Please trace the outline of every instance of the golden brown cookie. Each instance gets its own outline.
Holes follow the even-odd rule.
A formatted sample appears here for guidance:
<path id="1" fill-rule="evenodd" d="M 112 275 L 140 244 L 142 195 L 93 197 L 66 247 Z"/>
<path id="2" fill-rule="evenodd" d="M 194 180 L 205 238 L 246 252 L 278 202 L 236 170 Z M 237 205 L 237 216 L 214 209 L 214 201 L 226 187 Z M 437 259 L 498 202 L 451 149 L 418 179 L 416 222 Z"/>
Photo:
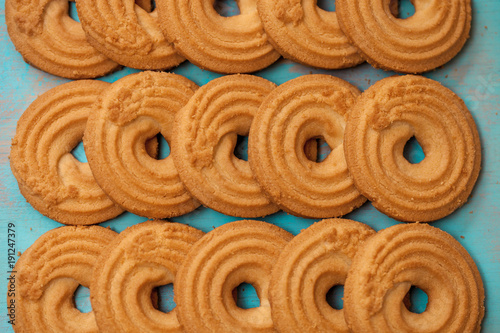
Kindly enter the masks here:
<path id="1" fill-rule="evenodd" d="M 484 291 L 481 277 L 473 260 L 464 248 L 450 234 L 425 224 L 400 224 L 381 231 L 366 241 L 357 252 L 347 276 L 344 295 L 344 313 L 349 327 L 354 333 L 415 332 L 479 332 L 484 314 Z M 411 286 L 416 286 L 428 294 L 428 302 L 425 311 L 419 314 L 411 312 L 407 309 L 403 302 Z"/>
<path id="2" fill-rule="evenodd" d="M 435 81 L 419 76 L 408 75 L 383 79 L 371 87 L 362 94 L 349 114 L 345 131 L 344 146 L 347 164 L 356 186 L 373 204 L 380 211 L 398 220 L 427 222 L 439 219 L 448 215 L 466 202 L 478 177 L 481 161 L 481 150 L 479 136 L 473 118 L 462 100 L 451 91 Z M 403 152 L 406 142 L 414 136 L 422 147 L 425 157 L 420 163 L 412 164 L 404 157 Z"/>
<path id="3" fill-rule="evenodd" d="M 264 222 L 244 220 L 223 225 L 208 233 L 191 248 L 184 263 L 178 271 L 174 288 L 175 299 L 178 309 L 179 320 L 187 332 L 274 332 L 268 295 L 269 283 L 271 271 L 280 253 L 287 243 L 293 236 L 279 227 Z M 242 309 L 237 306 L 231 292 L 244 281 L 253 285 L 260 300 L 260 306 L 252 309 Z"/>
<path id="4" fill-rule="evenodd" d="M 289 81 L 281 85 L 267 96 L 252 124 L 249 137 L 249 161 L 257 179 L 270 197 L 282 209 L 292 214 L 305 217 L 320 218 L 345 215 L 366 201 L 355 188 L 346 165 L 343 149 L 343 138 L 346 115 L 360 93 L 357 88 L 345 81 L 328 75 L 307 75 Z M 332 150 L 323 162 L 311 161 L 305 154 L 304 147 L 310 138 L 323 138 Z"/>
<path id="5" fill-rule="evenodd" d="M 91 300 L 100 332 L 183 332 L 182 328 L 177 319 L 177 309 L 164 313 L 154 308 L 151 298 L 153 288 L 171 283 L 176 284 L 176 275 L 180 266 L 184 261 L 189 250 L 196 241 L 203 236 L 203 232 L 185 225 L 161 221 L 149 221 L 128 228 L 110 243 L 99 259 L 99 263 L 95 269 L 91 285 Z"/>
<path id="6" fill-rule="evenodd" d="M 102 76 L 119 68 L 119 64 L 109 59 L 91 46 L 87 41 L 80 23 L 73 20 L 69 15 L 68 0 L 5 0 L 5 17 L 9 35 L 16 48 L 21 54 L 26 62 L 46 72 L 71 79 L 92 78 Z"/>
<path id="7" fill-rule="evenodd" d="M 318 7 L 316 0 L 258 0 L 257 5 L 259 14 L 270 41 L 284 57 L 306 65 L 329 69 L 345 68 L 354 66 L 364 61 L 357 51 L 356 47 L 352 45 L 339 27 L 336 12 L 328 12 Z"/>
<path id="8" fill-rule="evenodd" d="M 65 224 L 91 224 L 103 222 L 120 214 L 123 210 L 113 203 L 97 184 L 87 163 L 80 162 L 71 154 L 72 150 L 82 139 L 92 105 L 103 89 L 110 85 L 104 82 L 84 80 L 61 85 L 48 91 L 36 99 L 21 116 L 17 125 L 16 135 L 13 139 L 10 157 L 11 168 L 17 180 L 22 194 L 35 209 L 52 219 Z"/>
<path id="9" fill-rule="evenodd" d="M 275 62 L 279 58 L 279 54 L 268 41 L 256 8 L 256 2 L 252 0 L 246 0 L 238 1 L 240 15 L 229 17 L 220 16 L 213 7 L 213 0 L 164 0 L 157 3 L 160 26 L 169 41 L 174 43 L 176 49 L 191 62 L 204 69 L 222 73 L 244 73 L 253 72 L 264 68 Z"/>
<path id="10" fill-rule="evenodd" d="M 119 63 L 126 66 L 139 69 L 167 69 L 179 65 L 184 59 L 165 38 L 158 25 L 157 13 L 156 9 L 150 13 L 130 0 L 76 0 L 78 14 L 89 43 L 105 55 Z"/>
<path id="11" fill-rule="evenodd" d="M 327 219 L 316 223 L 304 230 L 287 244 L 273 268 L 269 295 L 271 303 L 273 321 L 279 332 L 349 332 L 342 309 L 338 310 L 333 308 L 327 303 L 326 296 L 329 289 L 335 286 L 344 284 L 351 262 L 360 246 L 367 238 L 376 232 L 365 224 L 350 220 L 342 219 Z"/>
<path id="12" fill-rule="evenodd" d="M 259 77 L 247 75 L 233 75 L 215 79 L 199 89 L 184 108 L 177 114 L 172 144 L 172 153 L 175 164 L 186 187 L 204 205 L 227 215 L 246 217 L 261 217 L 275 212 L 279 209 L 269 201 L 254 178 L 248 162 L 235 156 L 234 151 L 238 135 L 247 137 L 252 122 L 262 101 L 276 86 L 271 82 Z"/>
<path id="13" fill-rule="evenodd" d="M 88 161 L 96 180 L 109 197 L 126 210 L 138 215 L 153 218 L 172 217 L 188 213 L 200 205 L 186 190 L 179 176 L 171 156 L 158 160 L 148 154 L 145 147 L 146 142 L 160 133 L 170 143 L 173 139 L 172 127 L 175 115 L 188 101 L 198 87 L 191 81 L 179 75 L 159 72 L 143 72 L 127 76 L 117 81 L 104 91 L 94 106 L 94 111 L 90 116 L 84 140 Z"/>
<path id="14" fill-rule="evenodd" d="M 414 1 L 415 9 L 415 15 L 402 20 L 394 15 L 393 5 L 396 0 L 336 0 L 336 8 L 340 25 L 343 31 L 358 48 L 363 57 L 375 67 L 406 73 L 420 73 L 434 69 L 448 62 L 460 51 L 468 38 L 471 25 L 471 5 L 470 0 Z"/>
<path id="15" fill-rule="evenodd" d="M 46 233 L 36 240 L 21 256 L 15 266 L 15 297 L 8 297 L 7 303 L 14 301 L 16 308 L 15 324 L 13 328 L 15 332 L 37 332 L 41 333 L 68 332 L 97 333 L 98 329 L 93 312 L 85 313 L 80 312 L 75 306 L 73 298 L 75 291 L 79 285 L 89 287 L 93 270 L 101 251 L 112 241 L 117 234 L 109 229 L 97 226 L 73 226 L 56 228 Z"/>

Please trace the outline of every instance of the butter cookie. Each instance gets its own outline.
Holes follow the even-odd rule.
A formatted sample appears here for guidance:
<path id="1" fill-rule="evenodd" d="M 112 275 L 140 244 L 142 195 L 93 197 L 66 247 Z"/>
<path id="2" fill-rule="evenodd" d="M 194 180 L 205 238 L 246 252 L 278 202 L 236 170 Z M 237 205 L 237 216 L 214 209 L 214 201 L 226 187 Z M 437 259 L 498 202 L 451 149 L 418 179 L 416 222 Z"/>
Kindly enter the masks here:
<path id="1" fill-rule="evenodd" d="M 348 115 L 344 141 L 344 149 L 348 167 L 355 184 L 361 193 L 367 197 L 378 210 L 395 219 L 408 222 L 428 222 L 445 217 L 464 204 L 468 198 L 478 177 L 481 161 L 481 150 L 478 132 L 471 114 L 462 100 L 454 93 L 437 82 L 420 76 L 408 75 L 383 79 L 372 86 L 361 95 Z M 417 139 L 426 157 L 418 163 L 412 163 L 404 157 L 405 144 L 413 137 Z"/>
<path id="2" fill-rule="evenodd" d="M 347 115 L 360 93 L 358 89 L 344 80 L 326 75 L 305 75 L 282 84 L 267 96 L 263 102 L 252 124 L 249 137 L 249 161 L 256 178 L 274 203 L 287 212 L 299 216 L 315 218 L 323 218 L 345 215 L 362 204 L 367 200 L 356 189 L 350 176 L 344 156 L 343 145 L 344 129 Z M 323 162 L 309 159 L 305 151 L 306 142 L 314 138 L 323 138 L 332 150 Z"/>
<path id="3" fill-rule="evenodd" d="M 163 159 L 154 159 L 146 150 L 146 142 L 160 134 L 170 143 L 173 139 L 173 122 L 176 114 L 188 101 L 198 87 L 191 81 L 179 75 L 160 72 L 142 72 L 121 78 L 104 91 L 95 104 L 84 135 L 84 143 L 90 167 L 97 182 L 110 198 L 126 210 L 135 214 L 152 218 L 163 218 L 177 216 L 190 212 L 200 205 L 188 192 L 181 181 L 173 160 L 170 155 Z"/>
<path id="4" fill-rule="evenodd" d="M 75 306 L 73 296 L 79 285 L 90 287 L 93 270 L 99 256 L 106 246 L 118 235 L 114 231 L 98 226 L 67 226 L 51 230 L 40 237 L 21 256 L 15 266 L 15 296 L 7 299 L 8 304 L 15 302 L 16 310 L 16 317 L 13 329 L 17 332 L 37 332 L 41 333 L 70 332 L 95 333 L 99 332 L 95 319 L 94 312 L 82 313 Z"/>
<path id="5" fill-rule="evenodd" d="M 448 62 L 461 50 L 469 36 L 471 25 L 471 0 L 412 1 L 415 7 L 415 15 L 405 19 L 398 18 L 393 9 L 396 0 L 336 0 L 336 8 L 340 25 L 343 31 L 358 48 L 363 57 L 375 67 L 406 73 L 419 73 L 432 70 Z"/>
<path id="6" fill-rule="evenodd" d="M 175 164 L 186 187 L 204 205 L 227 215 L 246 217 L 261 217 L 275 212 L 279 209 L 268 199 L 255 179 L 248 161 L 239 158 L 233 153 L 239 136 L 247 136 L 254 118 L 264 98 L 275 88 L 275 84 L 260 77 L 247 75 L 233 75 L 216 79 L 201 87 L 177 115 L 174 130 L 172 149 Z"/>
<path id="7" fill-rule="evenodd" d="M 270 294 L 273 321 L 279 332 L 295 332 L 299 333 L 308 332 L 349 332 L 344 316 L 343 309 L 335 309 L 328 304 L 326 297 L 330 288 L 344 284 L 351 262 L 362 243 L 376 231 L 364 224 L 350 220 L 342 219 L 326 219 L 312 225 L 296 236 L 286 245 L 272 271 Z"/>
<path id="8" fill-rule="evenodd" d="M 162 221 L 149 221 L 128 228 L 110 243 L 100 257 L 99 262 L 95 269 L 91 285 L 91 300 L 100 332 L 183 332 L 176 315 L 177 308 L 165 314 L 155 308 L 151 298 L 153 288 L 172 283 L 176 285 L 176 275 L 179 268 L 184 261 L 189 250 L 196 241 L 203 236 L 203 232 L 191 227 L 181 224 Z"/>
<path id="9" fill-rule="evenodd" d="M 184 263 L 178 271 L 174 287 L 175 301 L 179 309 L 178 314 L 179 320 L 187 332 L 216 332 L 220 333 L 229 332 L 275 332 L 272 320 L 268 294 L 271 271 L 280 253 L 287 243 L 293 236 L 279 227 L 264 222 L 244 220 L 226 224 L 219 227 L 203 236 L 190 250 Z M 244 309 L 238 307 L 233 297 L 232 291 L 239 285 L 244 282 L 252 284 L 255 289 L 260 300 L 260 307 Z"/>
<path id="10" fill-rule="evenodd" d="M 479 332 L 484 314 L 484 290 L 480 274 L 473 260 L 464 248 L 452 236 L 441 230 L 426 224 L 402 224 L 384 229 L 363 243 L 353 260 L 345 282 L 344 297 L 344 313 L 349 328 L 355 333 L 418 332 Z M 408 292 L 413 285 L 425 292 L 428 297 L 426 308 L 422 313 L 414 313 L 407 309 L 404 301 Z"/>
<path id="11" fill-rule="evenodd" d="M 68 0 L 5 0 L 5 17 L 9 35 L 16 48 L 21 54 L 26 62 L 48 73 L 71 79 L 93 78 L 105 75 L 118 69 L 120 65 L 103 55 L 88 43 L 81 25 L 69 16 Z"/>
<path id="12" fill-rule="evenodd" d="M 284 57 L 306 65 L 328 69 L 336 69 L 352 67 L 365 61 L 358 53 L 357 48 L 351 44 L 339 26 L 336 12 L 329 12 L 317 7 L 317 0 L 258 0 L 257 5 L 260 16 L 269 40 Z"/>
<path id="13" fill-rule="evenodd" d="M 176 49 L 191 62 L 201 68 L 216 72 L 228 74 L 253 72 L 267 67 L 276 61 L 281 56 L 269 42 L 256 8 L 256 0 L 242 0 L 238 2 L 240 14 L 235 16 L 225 17 L 219 15 L 213 6 L 213 0 L 163 0 L 157 2 L 157 6 L 160 26 L 170 42 L 174 44 Z"/>
<path id="14" fill-rule="evenodd" d="M 75 0 L 80 20 L 89 42 L 99 51 L 120 64 L 133 68 L 155 70 L 172 68 L 180 64 L 184 59 L 165 38 L 158 25 L 157 11 L 148 12 L 132 0 Z"/>
<path id="15" fill-rule="evenodd" d="M 21 193 L 36 210 L 52 219 L 65 224 L 90 224 L 99 223 L 117 216 L 124 211 L 112 202 L 97 184 L 88 164 L 79 161 L 70 153 L 82 139 L 93 104 L 103 90 L 109 87 L 109 82 L 83 80 L 66 83 L 52 89 L 43 94 L 32 103 L 19 119 L 10 154 L 11 169 L 18 182 Z"/>

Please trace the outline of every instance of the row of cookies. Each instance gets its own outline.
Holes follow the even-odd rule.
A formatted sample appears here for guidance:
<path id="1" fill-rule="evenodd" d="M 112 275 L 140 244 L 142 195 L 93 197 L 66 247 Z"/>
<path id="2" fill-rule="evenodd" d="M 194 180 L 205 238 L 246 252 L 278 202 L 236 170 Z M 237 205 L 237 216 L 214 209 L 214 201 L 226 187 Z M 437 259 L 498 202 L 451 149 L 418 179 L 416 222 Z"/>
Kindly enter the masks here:
<path id="1" fill-rule="evenodd" d="M 400 224 L 378 232 L 359 222 L 341 219 L 327 219 L 313 224 L 295 237 L 277 226 L 259 221 L 246 220 L 227 223 L 206 234 L 190 226 L 162 221 L 148 221 L 131 227 L 119 234 L 98 226 L 61 227 L 47 232 L 22 254 L 15 267 L 16 273 L 14 295 L 9 294 L 8 303 L 17 306 L 15 332 L 329 332 L 479 332 L 484 314 L 484 289 L 478 269 L 467 251 L 450 234 L 425 224 Z M 254 286 L 260 301 L 259 307 L 244 309 L 237 306 L 233 290 L 244 281 Z M 159 311 L 152 296 L 156 287 L 173 283 L 176 308 L 166 313 Z M 427 308 L 420 315 L 408 309 L 408 293 L 412 285 L 421 288 L 428 296 Z M 81 313 L 74 307 L 73 294 L 80 284 L 89 287 L 93 312 Z M 345 284 L 343 309 L 335 309 L 327 303 L 326 297 L 329 288 Z"/>
<path id="2" fill-rule="evenodd" d="M 14 44 L 27 62 L 49 73 L 73 79 L 98 77 L 118 69 L 122 65 L 134 68 L 151 70 L 168 69 L 176 66 L 186 59 L 199 67 L 221 73 L 250 73 L 264 68 L 275 62 L 281 55 L 307 65 L 331 69 L 351 67 L 366 60 L 375 66 L 407 73 L 421 73 L 438 67 L 449 61 L 460 51 L 468 37 L 471 23 L 471 0 L 445 1 L 422 5 L 416 3 L 416 13 L 409 19 L 398 18 L 398 1 L 353 0 L 340 0 L 336 2 L 337 13 L 320 9 L 314 0 L 273 0 L 243 1 L 239 5 L 240 15 L 224 18 L 214 8 L 214 0 L 164 0 L 156 2 L 156 9 L 152 10 L 151 0 L 128 1 L 124 0 L 75 0 L 81 24 L 71 19 L 68 13 L 68 0 L 39 1 L 6 0 L 6 20 L 9 34 Z"/>
<path id="3" fill-rule="evenodd" d="M 157 72 L 143 72 L 124 77 L 112 84 L 96 81 L 77 81 L 56 87 L 38 98 L 20 118 L 11 151 L 11 166 L 22 194 L 40 212 L 57 221 L 68 224 L 94 224 L 116 217 L 124 210 L 150 218 L 169 218 L 191 212 L 201 204 L 227 215 L 251 218 L 272 214 L 280 209 L 298 216 L 314 218 L 338 217 L 347 214 L 369 199 L 378 210 L 400 221 L 433 221 L 448 215 L 466 202 L 478 177 L 481 161 L 480 141 L 473 118 L 461 99 L 452 92 L 435 81 L 419 76 L 389 77 L 378 82 L 363 93 L 346 81 L 327 75 L 305 75 L 278 86 L 258 76 L 236 75 L 218 78 L 199 88 L 193 82 L 179 75 Z M 410 163 L 403 154 L 406 141 L 415 136 L 422 146 L 426 158 L 418 163 Z M 239 137 L 248 136 L 248 161 L 233 154 Z M 317 162 L 316 138 L 322 138 L 332 150 L 324 161 Z M 83 138 L 88 164 L 77 161 L 70 152 Z M 158 133 L 170 144 L 171 156 L 158 160 Z"/>

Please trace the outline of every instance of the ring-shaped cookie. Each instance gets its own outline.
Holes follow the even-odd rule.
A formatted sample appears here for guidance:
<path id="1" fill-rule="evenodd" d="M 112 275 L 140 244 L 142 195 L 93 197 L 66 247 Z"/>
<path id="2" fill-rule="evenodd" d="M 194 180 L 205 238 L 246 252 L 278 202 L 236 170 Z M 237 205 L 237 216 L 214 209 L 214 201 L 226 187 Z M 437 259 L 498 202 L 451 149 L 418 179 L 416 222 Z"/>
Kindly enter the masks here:
<path id="1" fill-rule="evenodd" d="M 256 332 L 274 332 L 268 293 L 271 271 L 280 253 L 287 243 L 293 236 L 284 230 L 271 224 L 258 221 L 243 220 L 223 225 L 208 233 L 197 242 L 191 249 L 177 274 L 177 282 L 174 286 L 174 298 L 178 308 L 178 317 L 187 332 L 216 332 L 220 333 L 249 331 Z M 242 309 L 237 306 L 231 292 L 244 281 L 253 285 L 260 300 L 260 307 L 248 309 Z"/>
<path id="2" fill-rule="evenodd" d="M 342 219 L 327 219 L 313 224 L 296 236 L 286 245 L 272 271 L 270 291 L 270 297 L 273 321 L 279 332 L 349 332 L 344 316 L 343 309 L 338 310 L 333 308 L 327 303 L 326 296 L 330 288 L 339 285 L 344 285 L 351 262 L 360 246 L 367 238 L 376 232 L 365 224 L 350 220 Z"/>
<path id="3" fill-rule="evenodd" d="M 349 328 L 355 333 L 416 332 L 479 332 L 484 314 L 484 290 L 480 274 L 473 260 L 464 248 L 452 236 L 441 230 L 426 224 L 400 224 L 381 231 L 366 241 L 357 252 L 347 276 L 344 292 L 344 312 Z M 409 311 L 404 304 L 404 300 L 411 286 L 417 286 L 429 296 L 426 309 L 420 314 Z"/>
<path id="4" fill-rule="evenodd" d="M 174 43 L 176 49 L 191 62 L 204 69 L 222 73 L 249 73 L 265 68 L 276 61 L 281 56 L 269 42 L 256 8 L 256 0 L 239 0 L 238 4 L 240 11 L 240 15 L 229 17 L 224 17 L 218 14 L 213 7 L 213 0 L 164 0 L 157 3 L 160 26 L 170 42 Z"/>
<path id="5" fill-rule="evenodd" d="M 72 150 L 82 139 L 92 105 L 101 92 L 110 85 L 106 82 L 85 80 L 66 83 L 48 91 L 36 99 L 21 116 L 18 122 L 15 136 L 12 141 L 10 157 L 11 169 L 18 182 L 21 193 L 36 210 L 52 219 L 65 224 L 90 224 L 99 223 L 115 217 L 124 211 L 112 202 L 97 184 L 87 163 L 80 162 L 71 154 Z"/>
<path id="6" fill-rule="evenodd" d="M 43 235 L 21 255 L 15 266 L 15 297 L 6 299 L 9 305 L 14 299 L 16 312 L 15 323 L 12 328 L 17 332 L 38 332 L 42 333 L 67 332 L 97 333 L 98 329 L 93 312 L 85 313 L 80 312 L 75 306 L 73 296 L 79 285 L 89 287 L 91 283 L 91 278 L 97 259 L 106 246 L 118 235 L 114 231 L 98 226 L 72 226 L 53 229 Z"/>
<path id="7" fill-rule="evenodd" d="M 279 209 L 268 199 L 255 179 L 248 162 L 235 156 L 234 152 L 238 135 L 247 136 L 253 120 L 263 99 L 276 87 L 273 83 L 257 76 L 243 75 L 232 75 L 213 80 L 199 89 L 184 108 L 177 114 L 173 137 L 172 152 L 175 164 L 185 185 L 192 194 L 206 206 L 227 215 L 246 217 L 261 217 L 275 212 Z"/>
<path id="8" fill-rule="evenodd" d="M 146 142 L 160 133 L 170 143 L 173 139 L 173 124 L 175 115 L 188 101 L 198 86 L 191 81 L 179 75 L 161 72 L 143 72 L 127 76 L 115 82 L 103 92 L 94 107 L 94 112 L 90 115 L 84 138 L 84 144 L 89 164 L 97 182 L 113 201 L 128 211 L 138 215 L 153 218 L 161 218 L 177 216 L 188 213 L 200 205 L 187 191 L 181 181 L 171 156 L 158 160 L 150 156 L 146 150 Z"/>
<path id="9" fill-rule="evenodd" d="M 69 15 L 68 0 L 5 0 L 5 17 L 9 35 L 16 48 L 21 54 L 26 62 L 48 73 L 72 79 L 93 78 L 105 75 L 119 68 L 118 64 L 99 52 L 87 42 L 85 35 L 80 23 L 73 20 Z"/>
<path id="10" fill-rule="evenodd" d="M 383 79 L 372 86 L 360 96 L 348 116 L 345 132 L 344 147 L 347 164 L 358 190 L 369 199 L 378 210 L 398 220 L 428 222 L 447 216 L 466 202 L 478 177 L 481 161 L 481 150 L 479 136 L 472 116 L 462 100 L 454 93 L 437 82 L 420 76 L 409 75 Z M 425 157 L 420 163 L 412 164 L 403 155 L 405 145 L 414 135 L 424 151 Z"/>
<path id="11" fill-rule="evenodd" d="M 406 73 L 420 73 L 434 69 L 444 64 L 453 58 L 462 48 L 468 38 L 471 25 L 471 5 L 470 0 L 411 0 L 415 7 L 415 15 L 405 19 L 396 18 L 391 9 L 391 4 L 396 0 L 336 0 L 336 8 L 340 25 L 343 31 L 358 48 L 364 58 L 375 67 Z"/>
<path id="12" fill-rule="evenodd" d="M 343 152 L 343 139 L 346 114 L 354 104 L 360 92 L 357 88 L 345 81 L 328 75 L 305 75 L 282 84 L 267 96 L 260 108 L 252 124 L 249 137 L 249 161 L 257 179 L 269 196 L 280 208 L 294 215 L 316 218 L 322 218 L 345 215 L 367 201 L 356 189 L 348 171 Z M 317 137 L 323 137 L 332 150 L 323 162 L 318 163 L 309 159 L 304 152 L 304 147 L 307 141 Z"/>
<path id="13" fill-rule="evenodd" d="M 160 29 L 158 24 L 157 11 L 148 12 L 135 3 L 134 0 L 76 0 L 78 14 L 89 42 L 99 51 L 120 64 L 133 68 L 154 70 L 171 68 L 176 66 L 186 59 L 177 53 L 172 44 L 168 42 Z"/>
<path id="14" fill-rule="evenodd" d="M 153 288 L 172 283 L 175 285 L 177 271 L 186 258 L 187 253 L 194 243 L 204 235 L 203 231 L 181 224 L 159 221 L 150 221 L 133 226 L 120 233 L 109 245 L 101 256 L 98 264 L 95 268 L 91 286 L 91 300 L 100 332 L 183 332 L 182 328 L 178 321 L 175 308 L 167 314 L 155 309 L 151 299 L 151 295 Z"/>
<path id="15" fill-rule="evenodd" d="M 356 47 L 352 45 L 339 26 L 336 13 L 323 10 L 317 6 L 317 0 L 257 0 L 259 14 L 270 41 L 274 46 L 284 57 L 303 64 L 320 68 L 333 69 L 347 68 L 361 63 L 365 60 L 359 55 Z"/>

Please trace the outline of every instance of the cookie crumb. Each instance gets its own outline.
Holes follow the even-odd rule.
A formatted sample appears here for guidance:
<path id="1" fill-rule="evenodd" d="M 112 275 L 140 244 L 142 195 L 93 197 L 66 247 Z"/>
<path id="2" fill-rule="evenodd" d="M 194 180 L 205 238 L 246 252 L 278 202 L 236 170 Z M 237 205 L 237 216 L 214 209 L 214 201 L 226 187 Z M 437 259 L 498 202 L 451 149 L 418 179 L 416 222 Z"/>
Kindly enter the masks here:
<path id="1" fill-rule="evenodd" d="M 487 29 L 488 29 L 488 26 L 485 25 L 484 28 Z"/>
<path id="2" fill-rule="evenodd" d="M 465 237 L 461 235 L 460 238 L 462 239 L 466 238 Z"/>
<path id="3" fill-rule="evenodd" d="M 473 211 L 470 211 L 469 214 L 473 214 Z"/>
<path id="4" fill-rule="evenodd" d="M 22 251 L 18 251 L 17 254 L 18 257 L 20 257 L 22 253 L 20 252 Z"/>

